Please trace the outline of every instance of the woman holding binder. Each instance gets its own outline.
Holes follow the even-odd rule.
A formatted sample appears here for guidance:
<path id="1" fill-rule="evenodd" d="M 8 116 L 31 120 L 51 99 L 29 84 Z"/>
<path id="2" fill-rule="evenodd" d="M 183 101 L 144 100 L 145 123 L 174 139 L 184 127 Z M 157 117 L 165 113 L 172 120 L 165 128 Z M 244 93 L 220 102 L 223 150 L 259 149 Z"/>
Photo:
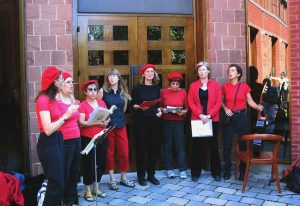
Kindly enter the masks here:
<path id="1" fill-rule="evenodd" d="M 159 107 L 159 103 L 151 100 L 158 100 L 160 97 L 160 89 L 157 84 L 159 80 L 155 65 L 151 64 L 145 64 L 139 71 L 142 77 L 141 82 L 133 87 L 132 94 L 133 116 L 133 120 L 135 133 L 136 153 L 136 163 L 137 169 L 138 183 L 143 186 L 146 186 L 148 181 L 156 185 L 160 184 L 155 175 L 155 166 L 156 162 L 159 152 L 159 133 L 160 123 L 159 118 L 162 114 L 162 113 Z M 149 103 L 143 105 L 144 101 L 150 101 Z M 153 106 L 151 103 L 151 101 L 156 103 Z M 146 171 L 147 173 L 147 180 L 146 177 Z"/>
<path id="2" fill-rule="evenodd" d="M 128 140 L 126 126 L 125 116 L 124 114 L 127 108 L 128 101 L 131 100 L 127 87 L 126 83 L 121 76 L 120 72 L 116 69 L 110 69 L 107 74 L 104 81 L 103 87 L 100 91 L 99 94 L 109 108 L 115 104 L 116 108 L 113 113 L 110 117 L 111 118 L 110 125 L 116 125 L 116 128 L 111 131 L 108 135 L 107 161 L 106 168 L 109 172 L 110 178 L 109 188 L 112 190 L 118 190 L 118 186 L 116 180 L 114 176 L 115 162 L 115 152 L 118 158 L 119 168 L 121 175 L 120 184 L 124 186 L 131 187 L 135 187 L 134 182 L 126 178 L 126 173 L 129 169 L 129 159 Z"/>
<path id="3" fill-rule="evenodd" d="M 90 80 L 83 83 L 81 87 L 82 90 L 86 96 L 85 100 L 81 102 L 79 109 L 80 116 L 79 117 L 81 140 L 82 149 L 84 149 L 95 135 L 105 129 L 108 124 L 110 120 L 93 121 L 89 120 L 90 116 L 97 107 L 107 108 L 103 100 L 97 98 L 97 93 L 99 89 L 97 80 Z M 94 196 L 96 195 L 103 198 L 107 195 L 98 189 L 97 183 L 100 182 L 103 172 L 105 171 L 106 159 L 107 142 L 105 138 L 104 141 L 98 144 L 96 149 L 97 171 L 97 180 L 95 180 L 94 149 L 91 150 L 88 155 L 82 155 L 83 175 L 83 182 L 86 186 L 84 197 L 89 202 L 95 201 Z M 93 190 L 91 190 L 91 186 L 93 183 Z"/>
<path id="4" fill-rule="evenodd" d="M 163 115 L 162 117 L 163 121 L 164 147 L 164 162 L 166 169 L 168 178 L 174 178 L 175 176 L 173 169 L 172 163 L 173 149 L 173 143 L 175 146 L 177 155 L 177 159 L 179 168 L 179 178 L 183 179 L 187 178 L 186 170 L 185 147 L 185 136 L 184 132 L 185 120 L 184 122 L 185 116 L 188 111 L 187 93 L 184 89 L 180 88 L 183 78 L 182 74 L 178 72 L 173 72 L 168 74 L 167 78 L 170 84 L 169 87 L 160 91 L 161 104 Z"/>
<path id="5" fill-rule="evenodd" d="M 42 73 L 41 90 L 37 96 L 36 101 L 36 110 L 40 134 L 37 145 L 37 152 L 43 168 L 45 176 L 48 179 L 47 190 L 43 204 L 45 206 L 61 205 L 64 194 L 65 182 L 65 167 L 64 160 L 65 152 L 63 134 L 60 127 L 75 113 L 77 112 L 77 105 L 72 104 L 66 108 L 66 111 L 61 111 L 57 97 L 58 94 L 63 82 L 62 74 L 56 67 L 50 66 Z"/>
<path id="6" fill-rule="evenodd" d="M 226 181 L 231 177 L 231 156 L 232 142 L 235 135 L 239 137 L 243 135 L 248 134 L 248 119 L 246 107 L 248 103 L 251 108 L 261 111 L 264 110 L 262 106 L 255 103 L 252 98 L 250 93 L 251 91 L 250 87 L 245 83 L 241 83 L 240 81 L 242 77 L 242 69 L 239 65 L 235 64 L 230 64 L 227 70 L 229 82 L 222 86 L 223 101 L 222 106 L 224 110 L 226 115 L 230 117 L 230 120 L 228 124 L 223 124 L 223 131 L 224 145 L 223 143 L 224 161 L 225 163 L 223 176 Z M 241 162 L 239 169 L 240 175 L 239 179 L 244 180 L 245 163 Z M 245 150 L 246 145 L 241 142 L 241 150 Z"/>
<path id="7" fill-rule="evenodd" d="M 210 69 L 209 63 L 205 61 L 202 61 L 197 64 L 195 68 L 197 75 L 199 79 L 191 84 L 188 94 L 188 101 L 191 112 L 191 120 L 202 120 L 204 124 L 209 124 L 209 121 L 212 120 L 213 136 L 205 138 L 199 137 L 192 138 L 191 157 L 191 173 L 193 181 L 197 181 L 201 173 L 204 166 L 204 158 L 200 158 L 204 156 L 203 152 L 207 150 L 204 149 L 205 140 L 207 140 L 209 144 L 210 150 L 210 170 L 213 177 L 215 181 L 221 181 L 221 176 L 220 178 L 221 173 L 220 158 L 218 148 L 218 138 L 219 118 L 219 114 L 222 102 L 222 95 L 221 90 L 219 84 L 215 80 L 209 79 Z"/>

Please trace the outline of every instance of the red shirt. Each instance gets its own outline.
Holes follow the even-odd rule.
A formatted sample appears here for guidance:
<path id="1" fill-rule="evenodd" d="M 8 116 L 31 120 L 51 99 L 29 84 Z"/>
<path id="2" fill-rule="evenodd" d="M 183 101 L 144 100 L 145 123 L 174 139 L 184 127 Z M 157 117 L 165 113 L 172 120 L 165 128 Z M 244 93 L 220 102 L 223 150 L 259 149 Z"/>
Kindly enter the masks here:
<path id="1" fill-rule="evenodd" d="M 230 83 L 225 83 L 222 88 L 222 92 L 224 97 L 223 99 L 225 106 L 229 109 L 233 111 L 236 110 L 241 110 L 246 109 L 247 101 L 247 94 L 251 92 L 251 88 L 245 83 L 241 83 L 241 84 L 236 97 L 236 101 L 234 105 L 234 100 L 239 83 L 235 84 L 237 85 L 233 85 Z"/>
<path id="2" fill-rule="evenodd" d="M 36 102 L 36 112 L 38 121 L 38 125 L 40 132 L 44 132 L 44 130 L 42 126 L 40 114 L 41 111 L 49 111 L 50 113 L 51 122 L 54 122 L 58 120 L 63 114 L 60 110 L 58 104 L 59 103 L 55 100 L 52 102 L 51 103 L 49 97 L 45 95 L 40 95 L 42 96 L 39 96 Z M 57 130 L 60 131 L 60 128 Z"/>
<path id="3" fill-rule="evenodd" d="M 90 138 L 94 138 L 92 137 L 106 128 L 105 127 L 97 126 L 92 126 L 90 127 L 81 127 L 80 130 L 81 136 L 85 136 Z M 81 102 L 79 109 L 79 113 L 81 113 L 85 114 L 85 121 L 87 121 L 88 120 L 90 115 L 93 111 L 94 110 L 92 106 L 86 101 L 88 100 L 85 100 Z M 98 106 L 100 107 L 107 108 L 107 107 L 104 101 L 99 99 L 97 99 Z"/>
<path id="4" fill-rule="evenodd" d="M 216 81 L 212 80 L 208 80 L 207 87 L 208 93 L 207 114 L 211 116 L 213 121 L 215 122 L 219 121 L 219 114 L 222 103 L 222 96 L 221 89 L 219 85 Z M 190 88 L 188 94 L 188 101 L 191 112 L 192 113 L 191 118 L 193 120 L 200 119 L 199 115 L 203 112 L 203 110 L 199 97 L 199 90 L 203 83 L 199 80 L 194 82 L 190 85 Z"/>
<path id="5" fill-rule="evenodd" d="M 169 89 L 162 89 L 160 92 L 161 104 L 162 108 L 166 108 L 168 106 L 179 107 L 183 107 L 183 109 L 188 109 L 187 96 L 187 94 L 185 90 L 184 89 L 180 89 L 176 91 Z M 162 119 L 169 120 L 184 120 L 185 117 L 183 116 L 179 116 L 175 114 L 169 113 L 165 114 L 163 114 Z"/>
<path id="6" fill-rule="evenodd" d="M 80 132 L 78 124 L 79 114 L 79 112 L 77 111 L 73 113 L 61 127 L 60 130 L 61 131 L 63 135 L 63 139 L 66 140 L 78 138 L 80 138 Z M 70 105 L 71 104 L 66 104 L 59 100 L 57 100 L 59 104 L 60 110 L 62 111 L 62 115 L 66 113 L 68 108 Z"/>

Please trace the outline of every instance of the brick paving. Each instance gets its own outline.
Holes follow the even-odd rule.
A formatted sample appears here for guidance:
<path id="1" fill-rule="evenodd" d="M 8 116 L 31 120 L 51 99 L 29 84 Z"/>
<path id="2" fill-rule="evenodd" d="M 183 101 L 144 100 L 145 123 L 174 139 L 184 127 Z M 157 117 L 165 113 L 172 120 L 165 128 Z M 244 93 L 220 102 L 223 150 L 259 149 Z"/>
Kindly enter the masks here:
<path id="1" fill-rule="evenodd" d="M 209 172 L 202 172 L 202 174 L 197 182 L 192 182 L 189 170 L 188 173 L 188 179 L 182 180 L 177 176 L 175 179 L 168 179 L 164 170 L 156 172 L 156 176 L 160 181 L 161 184 L 157 186 L 150 183 L 144 187 L 137 184 L 135 188 L 130 188 L 119 185 L 119 191 L 113 191 L 109 190 L 108 185 L 109 179 L 108 175 L 104 175 L 100 184 L 100 190 L 105 191 L 107 196 L 106 198 L 97 198 L 97 206 L 108 205 L 117 205 L 124 206 L 129 205 L 136 206 L 140 205 L 167 206 L 175 206 L 179 205 L 194 206 L 210 205 L 241 206 L 253 205 L 272 206 L 289 206 L 296 205 L 300 206 L 300 195 L 287 190 L 284 183 L 281 183 L 282 192 L 281 194 L 277 192 L 277 187 L 273 181 L 269 186 L 270 172 L 270 167 L 266 167 L 265 169 L 259 169 L 253 166 L 250 173 L 245 193 L 241 193 L 242 182 L 234 179 L 234 177 L 225 181 L 223 179 L 219 182 L 214 181 Z M 84 187 L 80 182 L 79 187 L 80 205 L 83 206 L 92 206 L 96 205 L 96 202 L 88 202 L 83 199 Z M 136 181 L 136 173 L 129 173 L 128 178 Z M 118 173 L 115 178 L 121 178 Z M 287 165 L 281 166 L 280 171 Z M 178 175 L 178 171 L 175 170 L 177 175 Z"/>

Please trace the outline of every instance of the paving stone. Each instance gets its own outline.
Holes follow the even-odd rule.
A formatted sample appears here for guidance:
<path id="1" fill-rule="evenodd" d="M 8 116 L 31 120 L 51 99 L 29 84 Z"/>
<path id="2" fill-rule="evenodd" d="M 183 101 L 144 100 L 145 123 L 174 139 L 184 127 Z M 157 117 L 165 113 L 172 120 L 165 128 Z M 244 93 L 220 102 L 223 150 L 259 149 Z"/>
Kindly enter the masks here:
<path id="1" fill-rule="evenodd" d="M 226 206 L 248 206 L 249 204 L 237 202 L 232 201 L 228 201 L 225 205 Z"/>
<path id="2" fill-rule="evenodd" d="M 246 191 L 244 193 L 240 190 L 236 192 L 236 195 L 248 197 L 255 197 L 257 194 L 258 193 Z"/>
<path id="3" fill-rule="evenodd" d="M 249 204 L 254 205 L 260 205 L 265 201 L 261 200 L 254 198 L 247 197 L 243 197 L 240 202 Z"/>
<path id="4" fill-rule="evenodd" d="M 166 200 L 166 201 L 170 203 L 172 203 L 178 205 L 184 205 L 190 201 L 183 198 L 173 197 L 171 197 Z"/>
<path id="5" fill-rule="evenodd" d="M 300 205 L 300 203 L 299 199 L 292 198 L 280 197 L 279 196 L 278 202 L 287 203 L 287 204 Z"/>
<path id="6" fill-rule="evenodd" d="M 149 198 L 138 196 L 133 196 L 129 198 L 128 201 L 135 202 L 141 204 L 145 204 L 149 202 L 150 201 L 152 200 Z"/>
<path id="7" fill-rule="evenodd" d="M 147 205 L 156 206 L 169 206 L 171 203 L 161 201 L 157 200 L 152 200 L 148 202 Z"/>
<path id="8" fill-rule="evenodd" d="M 108 204 L 113 205 L 121 205 L 124 206 L 122 205 L 128 204 L 128 202 L 124 200 L 120 199 L 115 199 L 109 202 L 111 203 Z"/>
<path id="9" fill-rule="evenodd" d="M 149 191 L 145 191 L 137 189 L 135 189 L 131 191 L 127 194 L 129 194 L 139 196 L 143 196 L 143 197 L 148 195 L 151 193 Z"/>
<path id="10" fill-rule="evenodd" d="M 214 181 L 209 184 L 213 186 L 224 187 L 228 187 L 232 184 L 231 183 L 225 182 L 219 181 L 221 182 Z"/>
<path id="11" fill-rule="evenodd" d="M 208 198 L 204 200 L 204 202 L 209 204 L 216 205 L 225 205 L 227 201 L 227 200 L 220 199 L 218 198 L 208 197 Z"/>
<path id="12" fill-rule="evenodd" d="M 198 180 L 198 183 L 206 184 L 210 184 L 214 181 L 208 179 L 201 176 L 200 177 Z"/>
<path id="13" fill-rule="evenodd" d="M 286 206 L 286 204 L 284 203 L 279 203 L 271 201 L 265 201 L 263 204 L 263 206 Z"/>
<path id="14" fill-rule="evenodd" d="M 204 190 L 208 190 L 212 191 L 215 190 L 216 186 L 214 186 L 207 184 L 200 184 L 195 187 L 196 188 Z"/>
<path id="15" fill-rule="evenodd" d="M 185 187 L 189 187 L 193 188 L 198 185 L 198 183 L 192 182 L 189 180 L 185 180 L 180 182 L 179 181 L 178 185 L 185 186 Z"/>
<path id="16" fill-rule="evenodd" d="M 212 191 L 206 191 L 204 190 L 200 192 L 199 195 L 210 197 L 219 197 L 221 193 L 216 192 Z"/>
<path id="17" fill-rule="evenodd" d="M 149 188 L 145 191 L 158 193 L 163 193 L 167 191 L 169 189 L 163 188 L 151 187 Z"/>
<path id="18" fill-rule="evenodd" d="M 238 202 L 243 198 L 241 196 L 229 194 L 223 194 L 218 198 L 227 200 L 231 201 Z"/>
<path id="19" fill-rule="evenodd" d="M 205 196 L 190 194 L 188 194 L 184 196 L 185 199 L 190 200 L 196 201 L 199 202 L 203 202 L 203 201 L 206 197 Z"/>
<path id="20" fill-rule="evenodd" d="M 211 205 L 206 203 L 194 201 L 190 201 L 185 205 L 188 206 L 208 206 Z"/>
<path id="21" fill-rule="evenodd" d="M 190 194 L 199 194 L 201 190 L 197 188 L 184 187 L 182 188 L 178 191 L 182 191 Z"/>
<path id="22" fill-rule="evenodd" d="M 163 188 L 172 190 L 176 190 L 176 191 L 180 190 L 183 186 L 172 184 L 168 184 L 170 183 L 166 184 L 163 186 L 161 187 Z"/>
<path id="23" fill-rule="evenodd" d="M 252 187 L 248 190 L 251 192 L 261 193 L 266 194 L 270 194 L 272 190 L 268 189 L 260 188 L 256 187 Z"/>
<path id="24" fill-rule="evenodd" d="M 147 184 L 146 186 L 142 186 L 137 183 L 135 187 L 135 189 L 144 190 L 145 190 L 152 186 L 153 185 Z"/>
<path id="25" fill-rule="evenodd" d="M 182 197 L 186 195 L 188 193 L 180 191 L 169 190 L 166 192 L 162 194 L 175 197 Z"/>
<path id="26" fill-rule="evenodd" d="M 256 196 L 256 198 L 264 200 L 277 201 L 278 201 L 279 197 L 273 195 L 259 194 Z"/>
<path id="27" fill-rule="evenodd" d="M 236 193 L 236 189 L 232 189 L 224 187 L 219 187 L 217 188 L 213 191 L 217 192 L 229 194 L 233 194 Z"/>
<path id="28" fill-rule="evenodd" d="M 152 193 L 147 196 L 145 197 L 156 200 L 164 201 L 170 197 L 170 196 L 164 194 Z"/>

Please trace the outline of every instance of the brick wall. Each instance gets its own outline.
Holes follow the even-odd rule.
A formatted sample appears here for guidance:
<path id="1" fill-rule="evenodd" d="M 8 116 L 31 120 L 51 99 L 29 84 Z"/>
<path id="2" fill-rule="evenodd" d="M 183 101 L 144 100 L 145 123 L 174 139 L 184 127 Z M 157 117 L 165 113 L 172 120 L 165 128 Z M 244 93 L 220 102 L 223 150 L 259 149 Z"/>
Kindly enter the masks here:
<path id="1" fill-rule="evenodd" d="M 26 30 L 27 45 L 25 46 L 27 50 L 27 62 L 28 106 L 29 116 L 30 148 L 31 172 L 34 176 L 35 175 L 41 172 L 41 166 L 38 159 L 36 151 L 36 144 L 39 134 L 39 130 L 37 124 L 37 120 L 35 110 L 35 98 L 40 89 L 40 80 L 43 69 L 50 65 L 55 65 L 68 72 L 73 73 L 73 62 L 72 39 L 72 0 L 26 0 Z"/>
<path id="2" fill-rule="evenodd" d="M 290 127 L 291 135 L 291 141 L 292 145 L 291 152 L 292 160 L 300 157 L 300 98 L 300 11 L 299 0 L 289 0 L 290 22 L 290 66 L 291 92 L 290 99 L 291 129 Z"/>
<path id="3" fill-rule="evenodd" d="M 207 6 L 208 13 L 207 24 L 207 47 L 207 54 L 208 60 L 211 64 L 212 68 L 212 77 L 218 80 L 222 84 L 227 82 L 227 68 L 229 64 L 234 63 L 241 65 L 245 73 L 246 59 L 246 48 L 245 25 L 245 15 L 244 0 L 216 0 L 212 1 L 208 1 Z"/>

